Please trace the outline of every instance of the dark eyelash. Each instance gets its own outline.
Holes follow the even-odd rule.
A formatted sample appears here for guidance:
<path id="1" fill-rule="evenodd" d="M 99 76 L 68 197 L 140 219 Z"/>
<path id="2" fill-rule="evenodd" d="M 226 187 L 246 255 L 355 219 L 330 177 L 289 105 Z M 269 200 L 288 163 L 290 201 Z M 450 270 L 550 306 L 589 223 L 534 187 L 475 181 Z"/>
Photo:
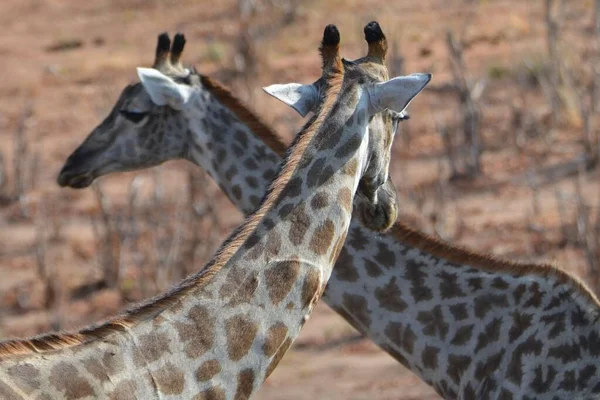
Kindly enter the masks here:
<path id="1" fill-rule="evenodd" d="M 410 115 L 409 114 L 405 112 L 401 113 L 394 112 L 393 114 L 392 112 L 392 120 L 395 121 L 401 121 L 410 119 Z"/>
<path id="2" fill-rule="evenodd" d="M 120 113 L 122 115 L 129 120 L 135 123 L 137 123 L 141 121 L 148 113 L 146 112 L 134 112 L 125 110 L 121 110 Z"/>

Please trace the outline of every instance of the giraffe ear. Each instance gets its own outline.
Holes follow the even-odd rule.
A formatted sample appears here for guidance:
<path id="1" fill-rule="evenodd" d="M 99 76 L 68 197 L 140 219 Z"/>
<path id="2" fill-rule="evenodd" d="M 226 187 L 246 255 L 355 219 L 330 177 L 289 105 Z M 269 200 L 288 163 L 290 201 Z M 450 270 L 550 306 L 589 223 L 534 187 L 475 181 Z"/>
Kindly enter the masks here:
<path id="1" fill-rule="evenodd" d="M 379 83 L 367 89 L 369 96 L 369 111 L 371 115 L 384 110 L 388 109 L 399 113 L 403 113 L 405 109 L 415 96 L 421 92 L 431 79 L 431 74 L 425 73 L 419 73 L 406 76 L 396 77 L 385 82 Z"/>
<path id="2" fill-rule="evenodd" d="M 295 109 L 303 118 L 311 111 L 313 111 L 317 109 L 319 99 L 318 92 L 314 85 L 306 85 L 295 83 L 291 83 L 287 84 L 275 84 L 262 88 L 265 92 Z"/>
<path id="3" fill-rule="evenodd" d="M 172 78 L 153 68 L 137 68 L 137 72 L 142 84 L 152 100 L 156 105 L 161 106 L 168 105 L 175 109 L 180 110 L 190 99 L 192 92 L 192 88 L 187 85 L 177 83 Z"/>

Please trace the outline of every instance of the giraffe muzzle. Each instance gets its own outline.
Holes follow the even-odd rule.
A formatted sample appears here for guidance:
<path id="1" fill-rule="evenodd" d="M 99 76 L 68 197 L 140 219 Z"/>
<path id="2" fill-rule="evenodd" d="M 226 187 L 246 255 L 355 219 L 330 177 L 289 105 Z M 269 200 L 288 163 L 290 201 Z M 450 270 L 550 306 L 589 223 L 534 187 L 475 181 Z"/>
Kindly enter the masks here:
<path id="1" fill-rule="evenodd" d="M 57 178 L 57 182 L 59 186 L 64 187 L 70 187 L 75 189 L 79 189 L 86 188 L 91 185 L 95 178 L 93 174 L 88 171 L 85 172 L 73 170 L 68 163 L 62 168 Z"/>

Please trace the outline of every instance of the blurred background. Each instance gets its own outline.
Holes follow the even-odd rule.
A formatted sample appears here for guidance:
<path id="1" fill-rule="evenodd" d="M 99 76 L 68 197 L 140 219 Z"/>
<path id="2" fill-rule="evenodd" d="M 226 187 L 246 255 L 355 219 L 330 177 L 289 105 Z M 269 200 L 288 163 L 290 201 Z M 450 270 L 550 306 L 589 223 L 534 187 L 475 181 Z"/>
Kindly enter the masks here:
<path id="1" fill-rule="evenodd" d="M 402 124 L 394 145 L 392 176 L 400 195 L 403 221 L 444 240 L 507 259 L 554 263 L 583 279 L 597 294 L 600 289 L 600 208 L 598 117 L 600 90 L 600 0 L 430 0 L 362 1 L 237 0 L 209 1 L 175 0 L 99 0 L 91 2 L 64 0 L 3 0 L 0 7 L 0 199 L 0 339 L 81 326 L 115 314 L 128 305 L 159 292 L 202 266 L 243 217 L 202 171 L 184 162 L 171 162 L 151 170 L 105 177 L 86 190 L 60 189 L 54 180 L 66 157 L 109 112 L 123 87 L 136 79 L 135 67 L 151 65 L 158 33 L 183 31 L 188 39 L 183 62 L 226 84 L 289 142 L 303 122 L 293 111 L 260 91 L 263 85 L 292 81 L 310 83 L 320 75 L 319 44 L 325 24 L 336 23 L 342 35 L 342 55 L 353 60 L 367 53 L 362 30 L 371 19 L 379 21 L 391 45 L 387 61 L 391 74 L 432 71 L 434 79 L 427 90 L 410 106 L 411 120 Z M 321 303 L 291 350 L 256 398 L 260 399 L 438 399 L 430 389 Z"/>

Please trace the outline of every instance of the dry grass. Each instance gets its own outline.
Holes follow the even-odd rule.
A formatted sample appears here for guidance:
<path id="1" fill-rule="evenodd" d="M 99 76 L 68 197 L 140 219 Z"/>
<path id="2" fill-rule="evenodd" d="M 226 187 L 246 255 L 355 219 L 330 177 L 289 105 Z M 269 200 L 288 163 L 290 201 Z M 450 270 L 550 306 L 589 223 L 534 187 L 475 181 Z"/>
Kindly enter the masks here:
<path id="1" fill-rule="evenodd" d="M 179 161 L 151 171 L 118 175 L 100 180 L 93 189 L 82 191 L 58 189 L 54 181 L 63 160 L 108 111 L 122 86 L 135 78 L 134 67 L 151 63 L 155 37 L 159 32 L 181 30 L 189 37 L 184 60 L 231 86 L 288 140 L 301 123 L 291 110 L 260 94 L 260 86 L 285 81 L 311 82 L 319 76 L 318 44 L 326 23 L 337 23 L 342 34 L 342 51 L 349 59 L 363 55 L 362 26 L 372 18 L 380 21 L 392 44 L 388 62 L 393 74 L 427 71 L 434 72 L 433 86 L 410 107 L 411 120 L 402 124 L 395 146 L 392 176 L 401 193 L 402 218 L 419 228 L 448 240 L 513 259 L 557 262 L 600 290 L 600 186 L 598 182 L 598 100 L 600 96 L 600 2 L 546 0 L 528 4 L 514 0 L 479 2 L 428 0 L 421 2 L 337 2 L 258 1 L 222 2 L 210 7 L 190 1 L 152 2 L 106 0 L 92 3 L 44 2 L 34 5 L 10 1 L 0 5 L 0 21 L 6 26 L 0 48 L 6 67 L 0 96 L 0 268 L 5 278 L 0 283 L 0 330 L 5 337 L 88 324 L 167 287 L 207 262 L 219 242 L 242 218 L 204 173 Z M 305 346 L 280 366 L 261 394 L 262 398 L 276 399 L 288 394 L 307 395 L 306 387 L 329 391 L 333 378 L 342 383 L 327 394 L 333 399 L 376 395 L 380 398 L 435 398 L 381 352 L 363 342 L 344 344 L 345 323 L 322 306 L 305 329 Z M 342 343 L 317 353 L 311 343 L 327 343 L 336 339 Z M 303 371 L 303 377 L 295 376 L 295 367 Z M 359 361 L 370 368 L 358 369 Z"/>

